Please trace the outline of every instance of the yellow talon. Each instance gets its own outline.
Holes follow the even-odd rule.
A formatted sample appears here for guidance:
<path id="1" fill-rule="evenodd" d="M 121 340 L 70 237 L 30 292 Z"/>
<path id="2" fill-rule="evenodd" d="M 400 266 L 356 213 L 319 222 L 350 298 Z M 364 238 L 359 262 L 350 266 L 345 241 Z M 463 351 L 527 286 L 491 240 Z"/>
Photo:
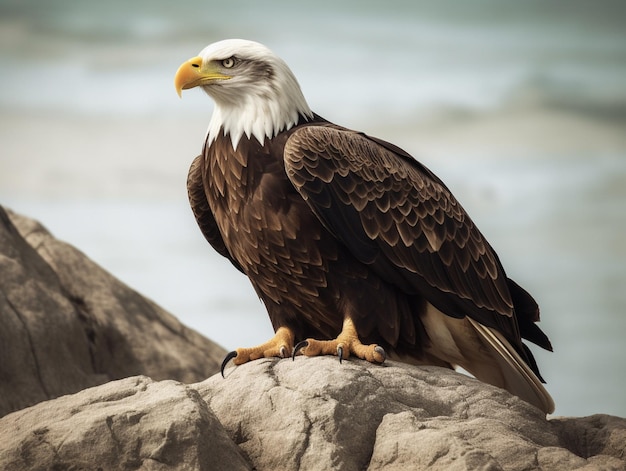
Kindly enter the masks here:
<path id="1" fill-rule="evenodd" d="M 294 349 L 294 355 L 300 351 L 306 356 L 333 355 L 337 355 L 340 361 L 353 355 L 361 359 L 374 363 L 384 363 L 386 356 L 384 349 L 377 344 L 365 345 L 359 340 L 357 331 L 351 318 L 347 317 L 344 321 L 343 327 L 341 332 L 335 340 L 322 340 L 308 339 L 301 342 Z"/>
<path id="2" fill-rule="evenodd" d="M 247 362 L 261 358 L 276 357 L 280 357 L 284 358 L 288 357 L 293 349 L 294 341 L 295 337 L 291 329 L 284 327 L 280 327 L 269 341 L 255 347 L 247 348 L 239 348 L 229 353 L 225 358 L 221 366 L 221 373 L 224 377 L 224 370 L 227 363 L 232 359 L 234 364 L 238 366 Z"/>

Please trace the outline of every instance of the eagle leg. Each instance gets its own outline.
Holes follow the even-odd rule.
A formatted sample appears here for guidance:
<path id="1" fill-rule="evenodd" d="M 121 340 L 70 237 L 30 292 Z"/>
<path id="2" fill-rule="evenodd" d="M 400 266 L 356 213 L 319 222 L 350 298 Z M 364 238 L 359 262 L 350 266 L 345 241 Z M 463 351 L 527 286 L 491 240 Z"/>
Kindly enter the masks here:
<path id="1" fill-rule="evenodd" d="M 356 328 L 351 318 L 346 317 L 344 321 L 342 331 L 335 340 L 323 340 L 307 339 L 298 343 L 293 350 L 293 359 L 298 352 L 302 353 L 306 356 L 333 355 L 338 355 L 340 362 L 352 355 L 358 358 L 374 363 L 383 363 L 386 358 L 386 354 L 383 348 L 376 344 L 365 345 L 359 340 Z"/>
<path id="2" fill-rule="evenodd" d="M 229 352 L 222 362 L 221 369 L 222 378 L 224 375 L 224 370 L 229 361 L 233 360 L 233 363 L 238 366 L 247 362 L 261 358 L 276 357 L 287 358 L 292 353 L 295 336 L 292 330 L 286 327 L 279 327 L 274 336 L 269 341 L 257 346 L 249 348 L 239 348 L 233 351 Z"/>

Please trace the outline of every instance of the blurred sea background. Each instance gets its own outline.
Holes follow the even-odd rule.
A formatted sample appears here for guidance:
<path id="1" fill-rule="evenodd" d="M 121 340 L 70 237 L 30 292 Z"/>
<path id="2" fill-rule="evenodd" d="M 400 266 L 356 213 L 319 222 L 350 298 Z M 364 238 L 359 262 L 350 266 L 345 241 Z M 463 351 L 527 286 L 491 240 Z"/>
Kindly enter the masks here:
<path id="1" fill-rule="evenodd" d="M 534 295 L 543 310 L 541 326 L 554 343 L 554 354 L 533 348 L 559 415 L 626 414 L 626 1 L 424 1 L 320 0 L 304 3 L 282 1 L 136 0 L 0 0 L 0 204 L 41 221 L 54 235 L 74 245 L 125 282 L 178 316 L 183 322 L 229 349 L 258 344 L 273 334 L 269 319 L 246 278 L 212 250 L 198 230 L 188 205 L 185 184 L 189 163 L 200 152 L 213 102 L 198 89 L 185 92 L 181 101 L 172 87 L 176 67 L 215 40 L 238 36 L 263 42 L 284 58 L 294 71 L 312 108 L 327 119 L 399 144 L 440 176 L 450 187 L 499 254 L 508 274 Z"/>

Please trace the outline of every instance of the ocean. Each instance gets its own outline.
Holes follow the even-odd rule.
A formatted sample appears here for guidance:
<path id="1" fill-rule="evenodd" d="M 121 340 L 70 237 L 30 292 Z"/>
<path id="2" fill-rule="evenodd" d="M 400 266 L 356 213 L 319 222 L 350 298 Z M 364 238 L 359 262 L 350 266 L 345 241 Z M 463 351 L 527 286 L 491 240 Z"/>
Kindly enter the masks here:
<path id="1" fill-rule="evenodd" d="M 39 220 L 55 235 L 80 249 L 112 273 L 180 318 L 183 322 L 229 349 L 261 343 L 273 333 L 268 317 L 247 280 L 208 246 L 194 222 L 186 197 L 185 179 L 189 164 L 199 152 L 212 110 L 212 101 L 197 89 L 185 92 L 181 101 L 174 91 L 173 76 L 178 66 L 213 41 L 231 37 L 254 39 L 268 45 L 291 65 L 313 110 L 327 119 L 396 143 L 414 155 L 446 182 L 499 254 L 508 274 L 535 296 L 542 309 L 541 327 L 552 338 L 554 353 L 533 349 L 560 416 L 605 413 L 626 416 L 626 341 L 626 3 L 619 1 L 371 1 L 264 2 L 164 1 L 15 1 L 0 1 L 0 204 Z"/>

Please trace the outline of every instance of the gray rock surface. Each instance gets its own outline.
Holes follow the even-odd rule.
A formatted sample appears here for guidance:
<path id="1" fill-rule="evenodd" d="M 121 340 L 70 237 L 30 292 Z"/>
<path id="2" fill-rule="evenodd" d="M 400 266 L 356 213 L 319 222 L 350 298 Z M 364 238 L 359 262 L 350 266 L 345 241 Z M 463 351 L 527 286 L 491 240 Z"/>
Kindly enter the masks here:
<path id="1" fill-rule="evenodd" d="M 0 469 L 22 470 L 53 469 L 161 469 L 352 470 L 625 470 L 626 419 L 602 415 L 580 418 L 546 418 L 539 410 L 507 392 L 454 372 L 436 367 L 417 367 L 391 362 L 384 367 L 357 361 L 338 362 L 334 357 L 300 358 L 295 360 L 262 359 L 227 371 L 226 379 L 216 375 L 198 384 L 185 385 L 171 381 L 154 382 L 144 377 L 127 378 L 39 404 L 0 418 Z"/>
<path id="2" fill-rule="evenodd" d="M 200 381 L 216 372 L 225 353 L 224 349 L 179 322 L 176 318 L 116 279 L 75 248 L 56 239 L 35 221 L 0 208 L 0 415 L 43 401 L 115 379 L 142 374 L 157 379 L 174 379 L 186 382 Z"/>
<path id="3" fill-rule="evenodd" d="M 132 470 L 247 470 L 251 469 L 238 447 L 230 440 L 223 428 L 196 391 L 174 381 L 154 382 L 148 378 L 140 376 L 112 382 L 53 400 L 10 414 L 0 420 L 0 468 L 4 470 Z"/>
<path id="4" fill-rule="evenodd" d="M 227 371 L 226 379 L 215 376 L 195 386 L 219 419 L 234 442 L 238 444 L 258 470 L 289 469 L 340 469 L 345 470 L 380 469 L 453 470 L 457 469 L 522 470 L 625 469 L 626 419 L 607 416 L 546 419 L 541 411 L 507 392 L 458 373 L 436 367 L 418 367 L 392 362 L 377 366 L 358 361 L 344 361 L 342 365 L 333 357 L 309 358 L 299 357 L 294 360 L 259 360 Z"/>

